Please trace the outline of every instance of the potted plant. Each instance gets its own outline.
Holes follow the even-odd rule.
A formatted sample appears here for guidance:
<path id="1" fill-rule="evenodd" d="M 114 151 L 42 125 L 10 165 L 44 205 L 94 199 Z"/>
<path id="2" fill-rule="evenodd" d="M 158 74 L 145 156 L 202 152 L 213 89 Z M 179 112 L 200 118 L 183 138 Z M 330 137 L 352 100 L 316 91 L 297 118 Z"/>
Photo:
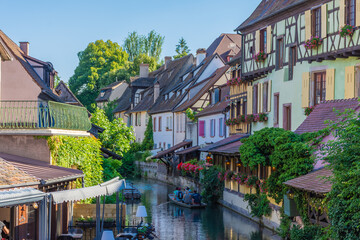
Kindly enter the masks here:
<path id="1" fill-rule="evenodd" d="M 349 24 L 345 24 L 347 25 L 342 26 L 340 29 L 339 33 L 341 37 L 345 37 L 348 36 L 352 37 L 353 33 L 354 33 L 355 27 Z"/>
<path id="2" fill-rule="evenodd" d="M 315 37 L 311 37 L 310 39 L 306 41 L 304 45 L 306 49 L 308 49 L 309 50 L 318 48 L 322 43 L 323 40 L 320 37 L 316 36 Z"/>
<path id="3" fill-rule="evenodd" d="M 262 51 L 258 52 L 260 53 L 255 54 L 254 58 L 256 62 L 264 62 L 267 57 L 267 55 Z"/>
<path id="4" fill-rule="evenodd" d="M 146 231 L 147 233 L 147 228 L 144 226 L 139 228 L 138 227 L 137 232 L 138 232 L 137 237 L 139 239 L 145 239 Z"/>

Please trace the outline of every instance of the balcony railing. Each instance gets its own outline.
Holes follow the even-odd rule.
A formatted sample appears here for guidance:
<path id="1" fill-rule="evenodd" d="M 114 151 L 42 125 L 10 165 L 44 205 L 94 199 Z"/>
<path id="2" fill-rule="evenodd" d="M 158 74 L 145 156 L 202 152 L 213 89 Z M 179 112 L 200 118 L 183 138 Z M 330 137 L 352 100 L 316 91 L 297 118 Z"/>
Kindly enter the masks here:
<path id="1" fill-rule="evenodd" d="M 86 131 L 90 130 L 91 126 L 87 111 L 84 107 L 75 106 L 51 101 L 0 101 L 0 129 L 53 129 L 76 130 Z"/>

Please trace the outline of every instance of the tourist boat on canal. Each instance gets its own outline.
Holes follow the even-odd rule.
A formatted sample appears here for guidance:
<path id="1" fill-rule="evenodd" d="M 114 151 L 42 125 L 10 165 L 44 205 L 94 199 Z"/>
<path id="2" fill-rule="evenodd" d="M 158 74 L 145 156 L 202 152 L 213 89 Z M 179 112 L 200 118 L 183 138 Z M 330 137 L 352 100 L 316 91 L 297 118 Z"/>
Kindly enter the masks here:
<path id="1" fill-rule="evenodd" d="M 175 195 L 173 194 L 168 194 L 168 196 L 171 202 L 176 204 L 180 206 L 192 209 L 204 208 L 208 205 L 207 204 L 202 202 L 202 203 L 198 205 L 194 205 L 186 204 L 182 202 L 180 202 L 175 199 Z"/>

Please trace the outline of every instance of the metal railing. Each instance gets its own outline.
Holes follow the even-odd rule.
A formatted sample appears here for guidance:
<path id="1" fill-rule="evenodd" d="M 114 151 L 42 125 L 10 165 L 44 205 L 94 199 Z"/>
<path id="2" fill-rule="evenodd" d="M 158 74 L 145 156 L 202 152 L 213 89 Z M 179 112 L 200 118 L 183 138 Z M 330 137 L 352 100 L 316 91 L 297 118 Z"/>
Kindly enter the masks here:
<path id="1" fill-rule="evenodd" d="M 92 127 L 88 116 L 87 110 L 83 107 L 50 101 L 0 101 L 0 129 L 54 129 L 77 130 L 88 131 Z"/>

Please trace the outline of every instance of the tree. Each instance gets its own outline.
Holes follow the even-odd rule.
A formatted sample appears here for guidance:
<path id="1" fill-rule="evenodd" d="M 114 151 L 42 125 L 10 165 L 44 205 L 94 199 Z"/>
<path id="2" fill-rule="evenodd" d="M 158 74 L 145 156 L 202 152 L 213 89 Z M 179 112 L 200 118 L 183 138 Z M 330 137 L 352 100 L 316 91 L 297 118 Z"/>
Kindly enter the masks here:
<path id="1" fill-rule="evenodd" d="M 154 145 L 153 134 L 153 130 L 152 117 L 149 117 L 149 118 L 145 133 L 144 134 L 144 139 L 142 143 L 142 146 L 143 150 L 152 150 Z"/>
<path id="2" fill-rule="evenodd" d="M 177 54 L 177 55 L 174 56 L 174 59 L 177 59 L 187 55 L 190 53 L 190 50 L 184 38 L 182 38 L 184 37 L 180 38 L 179 42 L 176 46 L 176 50 L 175 50 Z"/>
<path id="3" fill-rule="evenodd" d="M 142 53 L 142 54 L 139 55 L 135 57 L 134 61 L 131 63 L 130 70 L 129 72 L 131 76 L 134 76 L 139 75 L 140 64 L 144 63 L 145 64 L 149 64 L 149 72 L 154 71 L 161 66 L 157 63 L 155 58 Z"/>
<path id="4" fill-rule="evenodd" d="M 75 70 L 74 74 L 69 81 L 69 86 L 71 90 L 88 109 L 92 110 L 91 105 L 99 93 L 100 89 L 115 81 L 114 76 L 123 74 L 129 68 L 128 58 L 128 54 L 116 43 L 109 40 L 105 42 L 102 40 L 98 40 L 88 44 L 85 50 L 78 53 L 79 64 Z"/>
<path id="5" fill-rule="evenodd" d="M 359 239 L 360 235 L 360 190 L 359 192 L 360 180 L 360 122 L 358 114 L 353 111 L 348 110 L 343 114 L 338 123 L 333 123 L 332 128 L 334 136 L 336 140 L 328 142 L 324 147 L 324 151 L 326 158 L 333 173 L 332 181 L 332 188 L 327 197 L 329 201 L 328 206 L 328 215 L 331 221 L 330 232 L 330 239 Z"/>
<path id="6" fill-rule="evenodd" d="M 123 46 L 129 56 L 129 61 L 135 61 L 136 57 L 137 57 L 142 54 L 144 54 L 147 56 L 154 58 L 156 62 L 159 62 L 160 56 L 162 51 L 162 47 L 164 42 L 164 37 L 152 30 L 147 36 L 141 35 L 139 35 L 136 31 L 129 33 L 128 37 L 125 40 Z"/>
<path id="7" fill-rule="evenodd" d="M 130 148 L 130 143 L 135 140 L 132 128 L 131 127 L 127 127 L 125 123 L 123 122 L 122 118 L 115 119 L 111 121 L 107 118 L 104 110 L 102 109 L 96 108 L 91 118 L 91 122 L 105 129 L 99 136 L 102 146 L 112 151 L 121 156 L 123 156 Z"/>

